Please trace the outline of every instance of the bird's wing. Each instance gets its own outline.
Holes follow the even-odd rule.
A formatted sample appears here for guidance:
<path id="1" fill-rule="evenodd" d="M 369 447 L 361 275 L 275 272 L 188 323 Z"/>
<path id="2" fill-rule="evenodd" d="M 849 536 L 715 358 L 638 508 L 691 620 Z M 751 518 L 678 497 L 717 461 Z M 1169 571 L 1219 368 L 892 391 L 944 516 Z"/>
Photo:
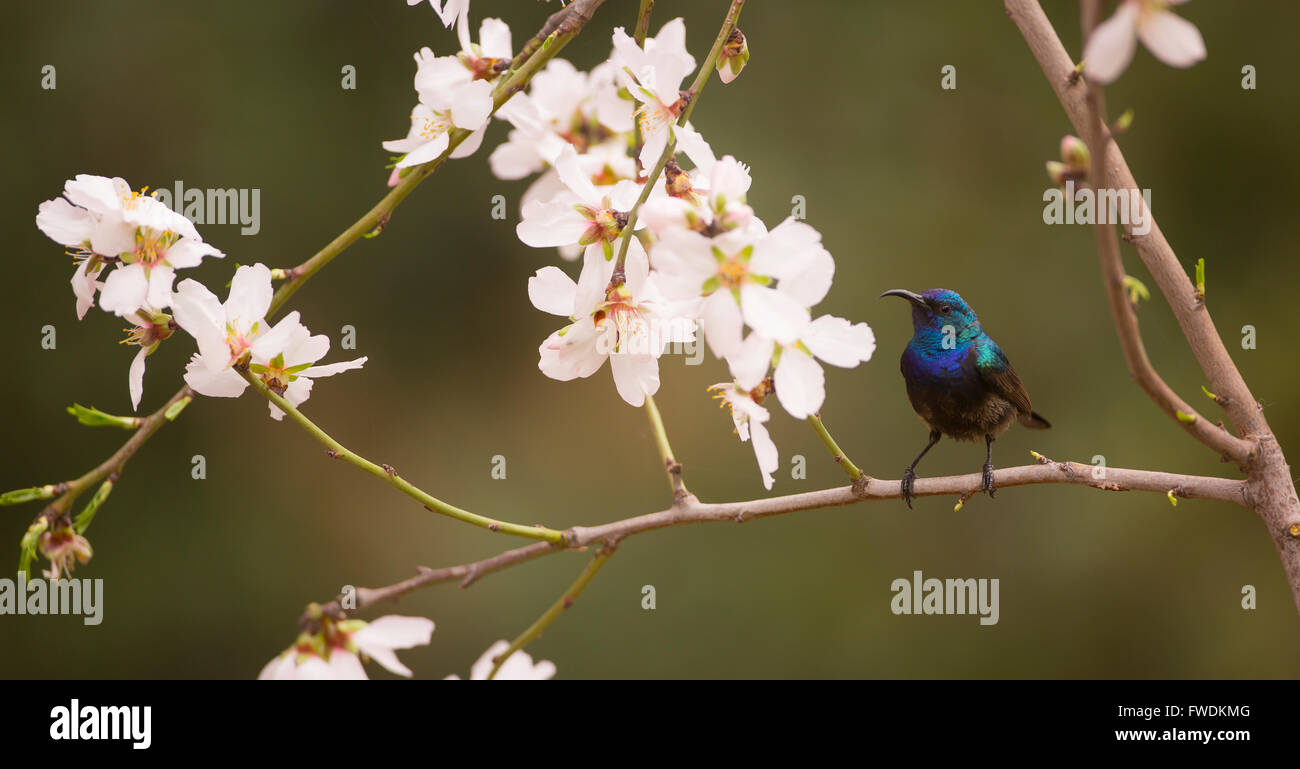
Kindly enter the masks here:
<path id="1" fill-rule="evenodd" d="M 985 340 L 972 345 L 965 361 L 966 365 L 973 367 L 986 387 L 992 392 L 1006 399 L 1022 414 L 1029 415 L 1032 411 L 1029 397 L 1021 381 L 1003 352 L 992 340 Z"/>

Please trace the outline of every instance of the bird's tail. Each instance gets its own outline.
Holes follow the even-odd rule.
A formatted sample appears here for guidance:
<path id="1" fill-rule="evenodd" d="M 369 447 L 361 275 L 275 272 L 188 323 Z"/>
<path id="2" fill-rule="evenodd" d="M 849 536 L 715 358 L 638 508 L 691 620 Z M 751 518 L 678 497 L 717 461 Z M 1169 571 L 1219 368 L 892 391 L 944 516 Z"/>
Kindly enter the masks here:
<path id="1" fill-rule="evenodd" d="M 1023 414 L 1019 417 L 1019 421 L 1023 426 L 1034 429 L 1046 429 L 1051 427 L 1050 422 L 1035 412 L 1031 411 L 1028 415 Z"/>

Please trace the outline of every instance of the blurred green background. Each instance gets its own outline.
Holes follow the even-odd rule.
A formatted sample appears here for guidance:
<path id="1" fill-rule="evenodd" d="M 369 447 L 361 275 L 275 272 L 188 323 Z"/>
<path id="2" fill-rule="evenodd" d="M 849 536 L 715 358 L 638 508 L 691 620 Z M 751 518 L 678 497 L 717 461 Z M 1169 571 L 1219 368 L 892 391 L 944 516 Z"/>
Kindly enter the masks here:
<path id="1" fill-rule="evenodd" d="M 1101 453 L 1110 465 L 1238 477 L 1157 411 L 1128 377 L 1101 291 L 1091 231 L 1041 223 L 1044 165 L 1070 126 L 1001 4 L 894 2 L 750 3 L 741 20 L 754 57 L 735 84 L 710 83 L 693 120 L 717 151 L 753 164 L 752 206 L 771 225 L 783 219 L 797 194 L 837 260 L 836 284 L 819 310 L 870 323 L 880 343 L 874 360 L 854 370 L 827 369 L 826 424 L 870 474 L 896 479 L 927 437 L 907 403 L 896 361 L 911 332 L 903 303 L 874 299 L 885 288 L 959 289 L 1012 358 L 1052 431 L 1010 431 L 996 446 L 1001 467 L 1029 461 L 1028 450 L 1084 462 Z M 708 523 L 629 539 L 579 602 L 528 651 L 556 662 L 563 677 L 1296 677 L 1300 625 L 1271 542 L 1253 514 L 1227 504 L 1039 485 L 974 499 L 954 515 L 952 499 L 884 502 L 786 516 L 741 526 Z M 404 136 L 413 99 L 411 53 L 425 44 L 444 54 L 456 46 L 429 8 L 387 2 L 124 2 L 14 5 L 3 29 L 7 179 L 0 200 L 8 251 L 0 295 L 8 335 L 0 489 L 76 477 L 113 451 L 127 434 L 81 427 L 63 411 L 73 401 L 128 413 L 127 369 L 133 350 L 116 345 L 122 322 L 97 310 L 76 322 L 68 258 L 32 224 L 37 205 L 78 172 L 124 176 L 132 185 L 261 188 L 261 234 L 241 237 L 237 225 L 201 225 L 203 237 L 230 255 L 193 272 L 221 295 L 236 262 L 291 267 L 325 244 L 385 194 L 382 140 Z M 537 371 L 537 345 L 558 323 L 528 303 L 525 280 L 556 253 L 524 247 L 513 235 L 522 183 L 494 180 L 486 156 L 507 130 L 498 122 L 478 155 L 446 165 L 408 199 L 379 238 L 356 244 L 293 299 L 308 326 L 337 340 L 344 324 L 356 326 L 358 351 L 332 350 L 330 360 L 369 355 L 367 368 L 321 384 L 305 411 L 344 443 L 454 504 L 514 521 L 589 525 L 665 507 L 666 491 L 645 417 L 617 398 L 607 367 L 586 381 L 555 383 Z M 333 597 L 343 584 L 382 586 L 426 566 L 459 564 L 520 544 L 431 514 L 372 478 L 329 460 L 301 429 L 267 419 L 265 403 L 248 393 L 241 400 L 198 401 L 135 457 L 89 533 L 97 555 L 75 576 L 105 579 L 105 622 L 91 629 L 73 617 L 0 617 L 0 674 L 9 677 L 249 677 L 292 640 L 304 604 Z M 1163 67 L 1144 51 L 1107 95 L 1113 115 L 1131 105 L 1138 119 L 1120 143 L 1185 266 L 1208 260 L 1210 310 L 1285 449 L 1300 453 L 1294 326 L 1296 177 L 1295 3 L 1196 3 L 1179 9 L 1203 31 L 1210 58 L 1187 72 Z M 487 646 L 526 628 L 575 577 L 588 556 L 562 553 L 487 578 L 464 592 L 452 584 L 422 590 L 377 612 L 427 615 L 438 623 L 431 645 L 402 654 L 420 678 L 462 674 Z M 711 357 L 698 368 L 665 358 L 658 401 L 693 491 L 711 502 L 763 495 L 752 453 L 704 390 L 726 374 Z M 974 616 L 894 617 L 889 583 L 919 569 L 928 577 L 1000 578 L 1001 622 L 982 628 Z M 841 485 L 844 480 L 808 427 L 775 408 L 771 428 L 783 460 L 773 495 Z M 1167 381 L 1194 403 L 1204 379 L 1159 295 L 1139 313 L 1149 354 Z M 634 24 L 636 0 L 609 0 L 565 56 L 586 69 L 608 54 L 610 27 Z M 652 28 L 683 14 L 692 50 L 701 62 L 728 4 L 659 0 Z M 150 358 L 142 410 L 152 410 L 174 391 L 193 343 L 181 336 Z M 521 44 L 558 4 L 474 0 L 472 17 L 503 16 Z M 922 475 L 979 471 L 983 447 L 945 441 L 926 458 Z M 1076 2 L 1044 4 L 1070 51 L 1079 53 Z M 10 559 L 37 506 L 0 510 Z M 508 223 L 489 217 L 493 194 L 512 200 Z M 1155 288 L 1134 252 L 1125 247 L 1127 269 Z M 939 89 L 941 66 L 957 67 L 957 90 Z M 1242 351 L 1239 329 L 1256 326 L 1259 349 Z M 1258 610 L 1240 608 L 1242 585 L 1258 588 Z M 57 326 L 57 350 L 40 348 L 42 325 Z M 808 457 L 807 480 L 789 477 L 794 454 Z M 1244 64 L 1258 68 L 1258 90 L 1240 88 Z M 57 90 L 40 89 L 43 65 L 57 67 Z M 489 476 L 495 454 L 508 458 L 507 481 Z M 642 585 L 656 586 L 657 610 L 641 609 Z M 206 456 L 207 480 L 190 479 L 194 454 Z M 357 90 L 341 89 L 341 67 L 356 66 Z"/>

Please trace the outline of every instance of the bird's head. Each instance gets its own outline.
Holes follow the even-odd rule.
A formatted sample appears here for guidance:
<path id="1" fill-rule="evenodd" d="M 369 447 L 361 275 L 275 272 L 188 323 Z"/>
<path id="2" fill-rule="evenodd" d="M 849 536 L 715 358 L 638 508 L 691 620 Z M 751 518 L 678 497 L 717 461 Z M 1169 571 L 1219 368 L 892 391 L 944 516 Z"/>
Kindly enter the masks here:
<path id="1" fill-rule="evenodd" d="M 976 337 L 982 332 L 978 318 L 973 310 L 960 295 L 951 290 L 937 288 L 923 291 L 919 294 L 900 289 L 887 290 L 879 297 L 894 296 L 905 299 L 911 304 L 914 332 L 919 335 L 943 335 L 945 327 L 951 326 L 958 340 L 964 340 Z"/>

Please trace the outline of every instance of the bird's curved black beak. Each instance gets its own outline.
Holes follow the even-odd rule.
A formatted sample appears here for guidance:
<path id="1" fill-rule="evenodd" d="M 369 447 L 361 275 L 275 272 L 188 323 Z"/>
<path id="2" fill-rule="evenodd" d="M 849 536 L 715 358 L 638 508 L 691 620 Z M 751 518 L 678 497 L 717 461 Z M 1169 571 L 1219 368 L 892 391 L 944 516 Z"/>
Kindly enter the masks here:
<path id="1" fill-rule="evenodd" d="M 883 298 L 887 296 L 894 296 L 906 299 L 916 307 L 928 310 L 928 305 L 923 297 L 913 292 L 901 289 L 892 289 L 882 293 L 878 298 Z"/>

